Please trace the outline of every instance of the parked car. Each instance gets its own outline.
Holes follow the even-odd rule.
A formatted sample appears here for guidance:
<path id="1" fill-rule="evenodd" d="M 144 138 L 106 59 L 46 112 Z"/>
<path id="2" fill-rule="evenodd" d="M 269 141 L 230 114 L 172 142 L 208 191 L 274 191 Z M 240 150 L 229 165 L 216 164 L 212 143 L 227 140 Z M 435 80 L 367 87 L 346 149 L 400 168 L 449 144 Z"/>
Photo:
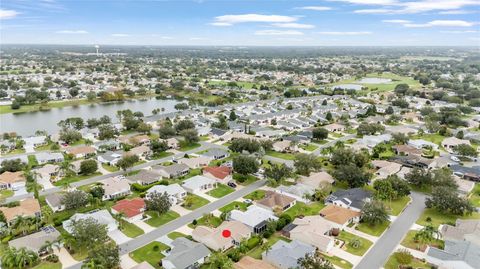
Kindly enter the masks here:
<path id="1" fill-rule="evenodd" d="M 455 156 L 452 156 L 450 157 L 452 161 L 459 162 L 460 162 L 460 159 L 459 158 Z"/>
<path id="2" fill-rule="evenodd" d="M 232 182 L 228 182 L 227 185 L 233 188 L 236 188 L 238 186 L 236 184 Z"/>
<path id="3" fill-rule="evenodd" d="M 243 201 L 247 204 L 251 204 L 254 202 L 250 199 L 246 199 Z"/>

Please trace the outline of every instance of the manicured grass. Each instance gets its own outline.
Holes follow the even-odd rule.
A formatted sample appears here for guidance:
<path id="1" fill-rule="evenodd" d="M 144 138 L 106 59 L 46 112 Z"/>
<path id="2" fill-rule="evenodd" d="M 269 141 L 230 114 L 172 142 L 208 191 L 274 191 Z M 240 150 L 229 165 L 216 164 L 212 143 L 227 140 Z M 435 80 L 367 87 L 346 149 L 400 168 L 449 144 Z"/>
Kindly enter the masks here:
<path id="1" fill-rule="evenodd" d="M 222 184 L 218 184 L 216 188 L 206 193 L 209 195 L 216 198 L 220 198 L 233 192 L 234 192 L 234 189 L 226 185 Z"/>
<path id="2" fill-rule="evenodd" d="M 181 151 L 185 151 L 183 152 L 187 151 L 192 150 L 201 146 L 202 145 L 198 143 L 188 144 L 180 143 L 181 145 L 179 149 Z"/>
<path id="3" fill-rule="evenodd" d="M 153 159 L 154 160 L 163 158 L 173 155 L 173 153 L 164 151 L 164 152 L 157 153 L 153 155 L 151 159 Z"/>
<path id="4" fill-rule="evenodd" d="M 102 167 L 106 170 L 110 172 L 115 172 L 119 170 L 120 169 L 116 166 L 112 166 L 107 164 L 102 164 Z"/>
<path id="5" fill-rule="evenodd" d="M 237 201 L 233 201 L 233 202 L 219 209 L 222 212 L 229 212 L 235 209 L 239 210 L 244 211 L 247 209 L 247 204 L 246 204 L 242 202 Z"/>
<path id="6" fill-rule="evenodd" d="M 32 269 L 60 269 L 62 268 L 62 264 L 59 262 L 55 263 L 44 261 L 41 262 L 41 263 L 36 266 L 31 268 Z"/>
<path id="7" fill-rule="evenodd" d="M 439 134 L 425 134 L 421 135 L 416 135 L 411 137 L 411 139 L 421 139 L 434 143 L 438 145 L 441 145 L 441 143 L 445 138 L 445 137 Z"/>
<path id="8" fill-rule="evenodd" d="M 212 214 L 207 214 L 197 220 L 197 224 L 195 225 L 193 225 L 193 223 L 188 224 L 188 227 L 193 228 L 200 225 L 202 226 L 206 226 L 214 228 L 218 227 L 222 222 L 222 221 L 220 218 L 216 217 Z"/>
<path id="9" fill-rule="evenodd" d="M 233 174 L 233 179 L 235 179 L 237 183 L 243 186 L 245 186 L 249 185 L 254 182 L 258 180 L 258 178 L 252 175 L 243 175 L 236 173 Z M 244 182 L 241 182 L 242 181 Z"/>
<path id="10" fill-rule="evenodd" d="M 313 202 L 307 205 L 307 204 L 301 202 L 297 202 L 294 206 L 285 211 L 285 214 L 287 214 L 293 218 L 291 219 L 295 219 L 298 216 L 304 215 L 303 216 L 317 215 L 321 209 L 322 209 L 326 206 L 322 203 L 318 202 Z"/>
<path id="11" fill-rule="evenodd" d="M 284 153 L 273 151 L 268 151 L 267 150 L 266 155 L 282 159 L 287 160 L 293 160 L 295 159 L 295 155 L 290 153 Z"/>
<path id="12" fill-rule="evenodd" d="M 369 234 L 375 236 L 379 236 L 387 229 L 390 224 L 390 222 L 388 221 L 386 222 L 378 225 L 372 226 L 365 223 L 361 223 L 356 226 L 356 229 L 367 234 Z"/>
<path id="13" fill-rule="evenodd" d="M 318 147 L 317 145 L 310 143 L 306 145 L 303 144 L 299 146 L 301 148 L 307 151 L 313 151 L 317 149 Z"/>
<path id="14" fill-rule="evenodd" d="M 431 208 L 426 208 L 422 214 L 416 222 L 417 224 L 425 226 L 429 224 L 433 226 L 434 228 L 438 228 L 440 224 L 448 224 L 455 225 L 456 220 L 459 219 L 480 219 L 480 213 L 476 212 L 471 215 L 467 215 L 463 216 L 448 214 L 441 213 L 436 210 Z M 430 218 L 430 222 L 427 221 L 427 218 Z"/>
<path id="15" fill-rule="evenodd" d="M 136 250 L 130 253 L 129 256 L 134 260 L 139 263 L 146 261 L 151 265 L 154 267 L 159 269 L 162 268 L 159 264 L 160 260 L 165 257 L 161 252 L 170 248 L 166 245 L 162 243 L 155 241 L 148 244 L 143 247 Z"/>
<path id="16" fill-rule="evenodd" d="M 415 242 L 414 238 L 416 234 L 419 231 L 414 231 L 412 230 L 407 233 L 405 237 L 401 243 L 404 246 L 415 250 L 419 250 L 424 251 L 428 245 L 442 249 L 444 248 L 444 242 L 441 240 L 433 240 L 431 243 L 427 244 L 423 244 L 419 242 Z"/>
<path id="17" fill-rule="evenodd" d="M 353 265 L 349 262 L 336 256 L 329 256 L 324 254 L 320 254 L 333 264 L 343 269 L 349 269 L 353 268 Z"/>
<path id="18" fill-rule="evenodd" d="M 393 254 L 392 254 L 384 266 L 384 269 L 398 269 L 400 264 L 398 262 Z M 410 264 L 407 264 L 413 268 L 422 269 L 430 269 L 431 267 L 426 263 L 422 262 L 422 261 L 415 258 L 414 258 Z"/>
<path id="19" fill-rule="evenodd" d="M 243 197 L 244 199 L 259 200 L 263 199 L 265 196 L 266 192 L 263 190 L 255 190 L 255 191 Z"/>
<path id="20" fill-rule="evenodd" d="M 35 155 L 28 155 L 28 164 L 30 167 L 34 167 L 38 166 L 38 162 Z"/>
<path id="21" fill-rule="evenodd" d="M 59 108 L 67 106 L 73 106 L 86 104 L 90 103 L 94 103 L 86 99 L 82 99 L 80 100 L 58 101 L 49 102 L 46 104 L 23 105 L 18 109 L 11 109 L 11 105 L 4 105 L 0 106 L 0 114 L 15 113 L 31 112 L 36 111 L 48 110 L 52 108 Z"/>
<path id="22" fill-rule="evenodd" d="M 14 191 L 6 189 L 5 190 L 1 190 L 0 193 L 0 200 L 3 199 L 5 199 L 14 195 Z"/>
<path id="23" fill-rule="evenodd" d="M 158 227 L 175 219 L 181 216 L 177 213 L 173 211 L 169 211 L 165 213 L 160 215 L 156 212 L 150 211 L 145 212 L 150 216 L 152 217 L 144 222 L 154 227 Z"/>
<path id="24" fill-rule="evenodd" d="M 182 208 L 183 207 L 190 210 L 194 210 L 199 208 L 209 203 L 210 202 L 206 199 L 201 197 L 194 194 L 188 194 L 188 196 L 184 199 L 191 199 L 192 201 L 191 205 L 187 207 L 185 204 L 186 203 L 182 204 Z M 191 197 L 192 198 L 187 198 L 187 197 Z"/>
<path id="25" fill-rule="evenodd" d="M 478 183 L 476 183 L 474 188 L 471 193 L 469 197 L 470 202 L 476 207 L 480 207 L 480 184 Z"/>
<path id="26" fill-rule="evenodd" d="M 83 180 L 93 177 L 101 175 L 101 173 L 99 172 L 94 173 L 89 175 L 78 175 L 70 177 L 66 177 L 53 183 L 53 185 L 57 186 L 61 186 L 69 184 Z"/>
<path id="27" fill-rule="evenodd" d="M 345 231 L 341 231 L 340 235 L 336 238 L 345 242 L 344 246 L 342 248 L 346 251 L 350 253 L 355 255 L 360 256 L 364 255 L 368 249 L 372 246 L 372 242 L 364 238 L 355 235 Z M 356 248 L 350 245 L 350 243 L 355 240 L 359 240 L 360 242 L 360 246 Z"/>
<path id="28" fill-rule="evenodd" d="M 247 255 L 253 258 L 257 259 L 261 259 L 262 257 L 262 253 L 266 251 L 265 250 L 261 245 L 258 245 L 247 253 Z M 287 241 L 285 242 L 289 242 L 292 241 L 288 239 L 284 237 L 283 237 L 276 233 L 277 234 L 273 234 L 264 245 L 266 244 L 269 247 L 273 246 L 274 244 L 280 240 Z"/>
<path id="29" fill-rule="evenodd" d="M 188 174 L 183 177 L 178 178 L 183 181 L 184 180 L 197 175 L 201 175 L 202 173 L 201 168 L 196 168 L 198 169 L 191 169 Z"/>
<path id="30" fill-rule="evenodd" d="M 416 89 L 421 87 L 418 81 L 414 80 L 412 77 L 402 76 L 396 74 L 390 73 L 376 74 L 378 73 L 367 74 L 365 77 L 374 78 L 388 78 L 393 80 L 388 83 L 377 84 L 361 83 L 355 78 L 348 79 L 333 83 L 330 86 L 342 84 L 348 84 L 350 83 L 362 85 L 363 87 L 367 87 L 370 91 L 378 91 L 382 92 L 391 91 L 395 88 L 396 85 L 404 83 L 409 85 L 411 88 Z"/>
<path id="31" fill-rule="evenodd" d="M 175 232 L 172 232 L 167 235 L 168 237 L 169 238 L 173 240 L 178 239 L 176 238 L 186 237 L 188 236 L 184 234 L 179 232 L 173 231 Z"/>
<path id="32" fill-rule="evenodd" d="M 15 149 L 11 151 L 6 154 L 3 154 L 3 156 L 8 156 L 12 155 L 21 154 L 26 152 L 25 149 Z M 1 112 L 0 114 L 2 114 Z"/>
<path id="33" fill-rule="evenodd" d="M 405 207 L 406 207 L 410 200 L 410 196 L 406 196 L 399 199 L 395 200 L 394 200 L 391 202 L 385 202 L 385 204 L 389 210 L 389 214 L 396 216 L 400 214 Z"/>
<path id="34" fill-rule="evenodd" d="M 135 225 L 124 220 L 122 220 L 122 226 L 121 231 L 127 236 L 131 238 L 135 238 L 145 233 L 144 232 L 142 229 Z"/>

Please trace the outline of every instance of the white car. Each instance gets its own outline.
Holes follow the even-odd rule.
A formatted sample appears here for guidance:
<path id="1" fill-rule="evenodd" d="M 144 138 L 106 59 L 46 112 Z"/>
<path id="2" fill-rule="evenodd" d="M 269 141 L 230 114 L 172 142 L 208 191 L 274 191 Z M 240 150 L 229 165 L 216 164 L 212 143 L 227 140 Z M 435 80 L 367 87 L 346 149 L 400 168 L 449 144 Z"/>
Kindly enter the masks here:
<path id="1" fill-rule="evenodd" d="M 460 159 L 459 158 L 455 156 L 452 156 L 450 157 L 452 161 L 459 162 L 460 162 Z"/>

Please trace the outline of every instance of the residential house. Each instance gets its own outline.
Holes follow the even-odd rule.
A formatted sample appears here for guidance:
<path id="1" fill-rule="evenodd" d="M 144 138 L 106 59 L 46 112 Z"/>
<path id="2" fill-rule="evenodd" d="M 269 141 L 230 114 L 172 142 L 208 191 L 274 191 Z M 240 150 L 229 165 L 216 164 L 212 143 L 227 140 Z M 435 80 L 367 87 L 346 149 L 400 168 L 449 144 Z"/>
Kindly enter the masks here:
<path id="1" fill-rule="evenodd" d="M 152 171 L 153 170 L 160 174 L 162 177 L 167 178 L 176 178 L 184 176 L 188 174 L 189 172 L 189 168 L 187 165 L 183 164 L 174 164 L 166 166 L 157 165 L 152 167 Z"/>
<path id="2" fill-rule="evenodd" d="M 123 152 L 119 151 L 115 152 L 111 151 L 108 151 L 104 153 L 97 156 L 97 159 L 100 163 L 105 164 L 112 166 L 116 165 L 118 161 L 122 158 Z"/>
<path id="3" fill-rule="evenodd" d="M 144 199 L 140 198 L 136 198 L 132 199 L 124 199 L 119 201 L 114 205 L 111 208 L 111 212 L 114 214 L 124 213 L 124 219 L 128 221 L 129 222 L 133 222 L 141 220 L 143 217 L 143 211 L 144 213 L 146 207 Z"/>
<path id="4" fill-rule="evenodd" d="M 255 259 L 249 256 L 244 256 L 244 257 L 234 264 L 234 269 L 253 269 L 251 268 L 258 269 L 276 269 L 275 267 L 264 261 Z"/>
<path id="5" fill-rule="evenodd" d="M 422 154 L 422 150 L 412 146 L 406 145 L 394 145 L 392 148 L 395 154 L 400 155 L 408 156 L 410 155 L 414 155 L 421 156 Z"/>
<path id="6" fill-rule="evenodd" d="M 221 225 L 216 228 L 211 228 L 204 226 L 197 226 L 192 232 L 192 236 L 194 240 L 204 244 L 211 249 L 215 251 L 223 251 L 235 246 L 238 246 L 243 239 L 247 239 L 251 236 L 251 232 L 249 228 L 241 222 L 237 221 L 224 221 Z M 231 236 L 227 238 L 222 235 L 223 230 L 228 230 L 231 232 Z"/>
<path id="7" fill-rule="evenodd" d="M 76 158 L 83 158 L 90 157 L 96 154 L 96 151 L 94 147 L 90 146 L 78 146 L 74 147 L 66 148 L 65 153 L 72 155 Z"/>
<path id="8" fill-rule="evenodd" d="M 126 196 L 131 195 L 130 186 L 127 180 L 120 177 L 109 177 L 109 178 L 99 181 L 99 183 L 101 183 L 104 190 L 103 200 L 108 200 L 115 199 Z"/>
<path id="9" fill-rule="evenodd" d="M 447 137 L 449 138 L 445 138 L 441 143 L 442 147 L 446 150 L 450 152 L 454 152 L 454 151 L 457 146 L 462 144 L 471 145 L 471 144 L 469 140 L 459 139 L 455 137 Z"/>
<path id="10" fill-rule="evenodd" d="M 423 149 L 429 147 L 430 147 L 434 150 L 438 150 L 438 145 L 429 141 L 428 141 L 421 139 L 410 139 L 407 143 L 407 145 L 414 147 L 418 149 Z"/>
<path id="11" fill-rule="evenodd" d="M 150 143 L 150 139 L 148 135 L 136 135 L 132 136 L 121 136 L 117 139 L 121 142 L 120 143 L 132 145 L 136 146 L 141 145 L 147 145 Z"/>
<path id="12" fill-rule="evenodd" d="M 391 161 L 396 162 L 404 166 L 412 168 L 415 167 L 430 169 L 435 168 L 437 163 L 437 159 L 429 159 L 419 156 L 414 155 L 410 155 L 408 156 L 397 156 L 390 158 Z"/>
<path id="13" fill-rule="evenodd" d="M 365 190 L 361 188 L 353 188 L 346 190 L 339 190 L 333 193 L 326 198 L 326 204 L 331 204 L 350 209 L 356 211 L 360 212 L 366 202 L 370 201 L 372 196 L 371 192 Z"/>
<path id="14" fill-rule="evenodd" d="M 296 204 L 296 200 L 294 198 L 275 192 L 271 191 L 267 191 L 264 198 L 256 202 L 257 205 L 264 208 L 275 211 L 277 210 L 284 211 L 290 208 Z"/>
<path id="15" fill-rule="evenodd" d="M 141 171 L 136 174 L 132 175 L 126 177 L 130 182 L 137 183 L 144 186 L 152 184 L 161 180 L 162 176 L 157 171 L 153 170 L 146 170 L 142 169 Z"/>
<path id="16" fill-rule="evenodd" d="M 254 233 L 258 234 L 264 232 L 266 229 L 269 221 L 275 221 L 279 219 L 274 215 L 272 211 L 263 208 L 255 205 L 250 205 L 245 212 L 236 209 L 231 211 L 227 219 L 241 222 L 247 226 Z"/>
<path id="17" fill-rule="evenodd" d="M 374 160 L 373 162 L 372 160 L 372 165 L 377 169 L 378 169 L 375 174 L 376 174 L 376 178 L 381 179 L 387 178 L 387 177 L 395 174 L 399 172 L 402 166 L 402 165 L 398 163 L 381 160 Z"/>
<path id="18" fill-rule="evenodd" d="M 51 208 L 53 212 L 57 212 L 65 210 L 65 206 L 62 201 L 64 194 L 58 193 L 54 193 L 47 195 L 45 198 L 45 200 L 48 206 Z"/>
<path id="19" fill-rule="evenodd" d="M 177 160 L 178 163 L 187 165 L 190 169 L 195 169 L 200 168 L 206 166 L 210 163 L 211 159 L 207 157 L 201 156 L 197 157 L 184 158 Z"/>
<path id="20" fill-rule="evenodd" d="M 12 172 L 6 171 L 4 173 L 0 174 L 0 189 L 4 189 L 19 190 L 25 188 L 26 184 L 26 179 L 23 171 Z"/>
<path id="21" fill-rule="evenodd" d="M 314 246 L 307 244 L 297 240 L 289 242 L 278 240 L 269 250 L 262 253 L 262 259 L 267 262 L 271 264 L 277 268 L 284 269 L 296 268 L 299 267 L 298 260 L 305 257 L 307 255 L 313 255 L 316 250 Z"/>
<path id="22" fill-rule="evenodd" d="M 330 132 L 343 132 L 347 129 L 346 128 L 344 125 L 336 123 L 332 123 L 324 126 L 322 127 L 324 128 Z"/>
<path id="23" fill-rule="evenodd" d="M 117 230 L 118 224 L 118 223 L 111 215 L 108 210 L 104 209 L 103 210 L 93 211 L 89 213 L 75 213 L 70 219 L 63 222 L 62 225 L 65 230 L 66 231 L 71 234 L 72 232 L 72 226 L 73 222 L 89 218 L 95 219 L 98 223 L 105 225 L 106 225 L 107 231 L 110 232 Z"/>
<path id="24" fill-rule="evenodd" d="M 17 217 L 21 216 L 25 218 L 41 218 L 41 210 L 39 202 L 34 198 L 28 198 L 23 200 L 19 201 L 19 205 L 12 207 L 6 207 L 4 206 L 0 207 L 0 211 L 2 212 L 5 217 L 6 222 L 8 226 L 14 224 Z"/>
<path id="25" fill-rule="evenodd" d="M 318 172 L 316 172 L 310 173 L 309 177 L 304 176 L 300 176 L 299 183 L 310 186 L 311 187 L 315 189 L 325 185 L 333 184 L 335 180 L 334 179 L 329 173 L 322 171 Z"/>
<path id="26" fill-rule="evenodd" d="M 458 191 L 460 195 L 467 197 L 474 188 L 475 186 L 475 182 L 469 180 L 463 179 L 455 175 L 454 174 L 453 178 L 458 187 L 457 186 L 457 191 Z"/>
<path id="27" fill-rule="evenodd" d="M 455 241 L 445 240 L 444 249 L 439 249 L 435 247 L 428 247 L 426 251 L 426 261 L 436 265 L 440 268 L 463 269 L 478 269 L 479 261 L 480 245 L 478 242 L 460 241 Z"/>
<path id="28" fill-rule="evenodd" d="M 48 163 L 59 163 L 64 161 L 64 157 L 63 154 L 56 152 L 40 152 L 36 154 L 35 155 L 36 159 L 38 163 L 40 165 Z"/>
<path id="29" fill-rule="evenodd" d="M 175 183 L 176 184 L 164 185 L 156 185 L 151 188 L 147 191 L 147 196 L 152 193 L 156 192 L 161 193 L 165 193 L 168 195 L 172 205 L 175 205 L 181 203 L 187 195 L 187 194 L 186 190 L 182 188 L 179 184 Z"/>
<path id="30" fill-rule="evenodd" d="M 46 145 L 48 144 L 48 141 L 46 136 L 31 136 L 33 137 L 29 137 L 23 138 L 24 143 L 25 141 L 24 147 L 27 148 L 34 148 Z"/>
<path id="31" fill-rule="evenodd" d="M 445 224 L 440 225 L 438 231 L 440 235 L 443 240 L 458 241 L 472 241 L 480 243 L 480 220 L 476 219 L 466 219 L 468 220 L 457 219 L 454 227 L 453 225 Z"/>
<path id="32" fill-rule="evenodd" d="M 132 148 L 128 151 L 123 153 L 123 156 L 137 156 L 140 158 L 144 158 L 150 156 L 152 152 L 149 146 L 145 145 L 142 145 Z"/>
<path id="33" fill-rule="evenodd" d="M 217 184 L 216 180 L 211 178 L 199 175 L 192 177 L 184 181 L 183 180 L 182 186 L 187 192 L 192 193 L 202 193 L 210 190 L 215 188 Z"/>
<path id="34" fill-rule="evenodd" d="M 55 181 L 55 179 L 58 174 L 59 170 L 59 165 L 47 164 L 43 166 L 34 170 L 42 179 Z"/>
<path id="35" fill-rule="evenodd" d="M 233 169 L 231 167 L 225 166 L 221 166 L 215 167 L 207 166 L 202 169 L 202 171 L 203 175 L 209 178 L 216 180 L 217 182 L 225 184 L 232 180 L 232 173 Z"/>
<path id="36" fill-rule="evenodd" d="M 204 263 L 206 258 L 210 255 L 210 251 L 203 244 L 191 241 L 183 237 L 179 237 L 181 238 L 177 238 L 171 242 L 171 249 L 167 257 L 162 259 L 162 267 L 166 269 L 186 269 L 197 268 Z"/>
<path id="37" fill-rule="evenodd" d="M 163 140 L 166 142 L 169 149 L 177 149 L 181 146 L 180 145 L 179 141 L 175 138 L 170 138 Z"/>
<path id="38" fill-rule="evenodd" d="M 296 149 L 296 145 L 294 148 L 291 144 L 293 143 L 291 141 L 287 140 L 282 140 L 274 143 L 273 142 L 272 149 L 278 152 L 286 152 L 295 151 Z"/>
<path id="39" fill-rule="evenodd" d="M 17 249 L 25 248 L 38 254 L 41 255 L 46 253 L 45 245 L 50 242 L 50 243 L 57 242 L 60 237 L 60 233 L 53 226 L 47 226 L 40 229 L 40 231 L 12 240 L 8 242 L 9 247 L 13 247 Z"/>
<path id="40" fill-rule="evenodd" d="M 290 239 L 297 240 L 310 245 L 315 246 L 319 250 L 323 252 L 329 252 L 333 248 L 334 244 L 334 239 L 330 235 L 331 231 L 335 226 L 329 221 L 320 216 L 316 215 L 314 216 L 306 216 L 302 218 L 297 218 L 289 225 L 294 227 L 290 228 L 287 234 Z"/>
<path id="41" fill-rule="evenodd" d="M 209 158 L 213 160 L 217 160 L 229 157 L 229 155 L 228 151 L 218 148 L 213 148 L 209 150 L 208 150 L 205 152 L 201 154 L 201 155 Z"/>
<path id="42" fill-rule="evenodd" d="M 346 226 L 352 223 L 356 223 L 359 221 L 361 214 L 360 212 L 349 209 L 331 204 L 328 205 L 319 212 L 320 216 L 324 217 L 327 220 L 333 223 L 336 228 L 342 229 Z"/>

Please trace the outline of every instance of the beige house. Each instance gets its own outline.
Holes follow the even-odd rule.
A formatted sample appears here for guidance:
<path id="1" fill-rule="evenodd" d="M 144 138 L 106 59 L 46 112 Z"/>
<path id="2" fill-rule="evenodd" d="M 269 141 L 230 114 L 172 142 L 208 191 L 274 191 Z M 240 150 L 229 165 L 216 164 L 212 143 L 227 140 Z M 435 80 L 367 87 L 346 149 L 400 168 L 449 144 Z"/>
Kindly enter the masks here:
<path id="1" fill-rule="evenodd" d="M 16 190 L 26 186 L 26 179 L 23 171 L 12 172 L 6 171 L 0 175 L 0 189 L 9 189 Z"/>
<path id="2" fill-rule="evenodd" d="M 202 156 L 198 156 L 200 157 L 188 158 L 184 158 L 180 159 L 177 161 L 178 163 L 187 165 L 190 169 L 195 169 L 207 166 L 211 160 L 210 158 Z"/>
<path id="3" fill-rule="evenodd" d="M 76 158 L 84 158 L 86 157 L 95 155 L 96 151 L 94 147 L 90 146 L 79 146 L 75 147 L 72 147 L 65 150 L 65 153 L 72 155 Z"/>
<path id="4" fill-rule="evenodd" d="M 20 201 L 18 206 L 12 207 L 0 207 L 0 210 L 4 215 L 8 226 L 12 225 L 17 217 L 21 216 L 25 218 L 41 218 L 41 211 L 39 202 L 34 198 L 27 198 L 27 199 Z"/>
<path id="5" fill-rule="evenodd" d="M 441 144 L 445 149 L 446 150 L 450 152 L 453 152 L 456 147 L 457 146 L 462 144 L 471 145 L 470 141 L 469 140 L 459 139 L 455 137 L 448 137 L 443 140 Z"/>
<path id="6" fill-rule="evenodd" d="M 179 141 L 175 138 L 171 138 L 164 140 L 167 144 L 168 148 L 173 149 L 178 149 L 180 144 L 179 145 Z"/>
<path id="7" fill-rule="evenodd" d="M 192 236 L 194 240 L 204 244 L 211 249 L 215 251 L 224 251 L 232 247 L 239 245 L 242 240 L 250 237 L 251 233 L 250 229 L 245 225 L 238 221 L 224 221 L 219 227 L 215 228 L 211 228 L 204 226 L 199 226 L 195 228 L 192 232 Z M 225 238 L 221 233 L 225 230 L 229 230 L 231 232 L 231 236 L 229 238 Z"/>
<path id="8" fill-rule="evenodd" d="M 102 186 L 104 190 L 105 191 L 102 199 L 105 200 L 109 200 L 118 198 L 126 196 L 131 194 L 130 187 L 130 186 L 127 180 L 119 177 L 112 177 L 99 181 L 103 186 Z"/>
<path id="9" fill-rule="evenodd" d="M 306 216 L 302 219 L 298 218 L 293 221 L 293 223 L 296 227 L 289 231 L 289 235 L 290 239 L 294 240 L 298 240 L 304 243 L 317 247 L 319 251 L 325 252 L 329 252 L 333 248 L 334 244 L 334 239 L 330 235 L 331 230 L 335 227 L 331 222 L 327 220 L 320 216 Z"/>
<path id="10" fill-rule="evenodd" d="M 273 150 L 277 151 L 278 152 L 284 152 L 295 151 L 296 149 L 296 145 L 294 148 L 291 144 L 291 141 L 287 140 L 281 140 L 283 141 L 278 141 L 273 144 L 272 146 Z"/>
<path id="11" fill-rule="evenodd" d="M 298 182 L 316 189 L 317 188 L 326 184 L 331 184 L 334 182 L 334 178 L 328 173 L 323 171 L 319 172 L 310 173 L 309 177 L 301 176 Z"/>
<path id="12" fill-rule="evenodd" d="M 332 123 L 324 126 L 322 127 L 324 128 L 330 132 L 343 132 L 347 129 L 346 128 L 344 125 L 336 123 Z"/>
<path id="13" fill-rule="evenodd" d="M 359 221 L 361 214 L 360 212 L 351 210 L 346 208 L 330 204 L 328 205 L 319 212 L 320 216 L 324 217 L 327 220 L 331 222 L 338 228 L 343 229 L 347 225 L 351 223 L 355 223 Z"/>
<path id="14" fill-rule="evenodd" d="M 148 146 L 144 145 L 140 145 L 140 146 L 135 147 L 124 153 L 123 156 L 133 156 L 135 155 L 139 157 L 146 157 L 150 155 L 151 154 L 151 150 Z"/>
<path id="15" fill-rule="evenodd" d="M 295 205 L 296 201 L 294 198 L 276 192 L 268 191 L 267 191 L 265 196 L 266 197 L 261 200 L 257 201 L 256 204 L 261 207 L 272 210 L 277 210 L 284 211 L 290 208 Z"/>

